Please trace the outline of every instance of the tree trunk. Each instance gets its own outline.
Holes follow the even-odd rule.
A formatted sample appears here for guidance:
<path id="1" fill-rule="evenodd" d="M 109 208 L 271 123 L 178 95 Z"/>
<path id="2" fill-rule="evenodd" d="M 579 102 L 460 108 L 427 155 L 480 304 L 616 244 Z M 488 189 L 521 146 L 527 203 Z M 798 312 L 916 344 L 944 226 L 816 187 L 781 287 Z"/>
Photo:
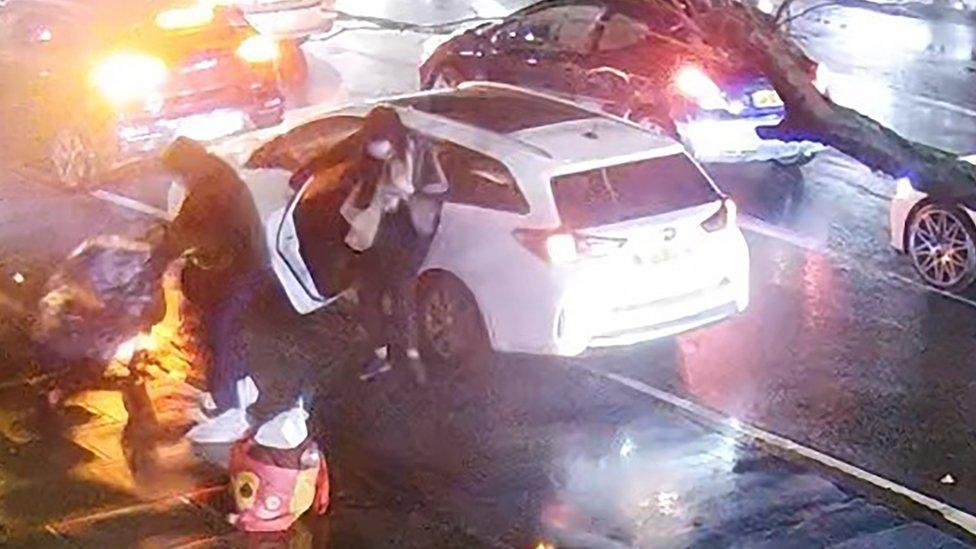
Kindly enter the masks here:
<path id="1" fill-rule="evenodd" d="M 748 60 L 764 73 L 785 103 L 787 116 L 778 126 L 759 129 L 760 137 L 791 141 L 808 140 L 831 146 L 871 168 L 896 178 L 908 177 L 916 188 L 939 198 L 953 198 L 972 194 L 976 189 L 976 171 L 972 165 L 945 151 L 905 139 L 887 127 L 851 109 L 835 104 L 815 88 L 804 63 L 805 57 L 798 45 L 774 25 L 772 18 L 752 7 L 732 1 L 701 10 L 691 18 L 701 31 L 706 43 L 733 56 Z"/>

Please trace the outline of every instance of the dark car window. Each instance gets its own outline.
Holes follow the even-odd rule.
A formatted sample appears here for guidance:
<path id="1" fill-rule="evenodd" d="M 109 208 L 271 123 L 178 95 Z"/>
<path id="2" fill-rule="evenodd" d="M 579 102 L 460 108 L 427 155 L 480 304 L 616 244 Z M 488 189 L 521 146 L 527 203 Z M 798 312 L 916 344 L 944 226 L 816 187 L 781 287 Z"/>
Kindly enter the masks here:
<path id="1" fill-rule="evenodd" d="M 552 188 L 557 208 L 564 223 L 571 228 L 585 228 L 622 222 L 627 220 L 656 215 L 708 203 L 720 199 L 719 193 L 695 164 L 683 154 L 680 154 L 561 176 L 553 179 Z"/>
<path id="2" fill-rule="evenodd" d="M 598 46 L 598 51 L 612 51 L 631 47 L 645 40 L 649 33 L 649 28 L 646 24 L 621 14 L 614 14 L 604 23 Z"/>
<path id="3" fill-rule="evenodd" d="M 591 42 L 597 21 L 602 12 L 602 7 L 585 5 L 583 6 L 562 6 L 531 13 L 523 16 L 502 26 L 496 34 L 494 40 L 510 46 L 527 47 L 546 50 L 569 51 L 576 53 L 586 53 L 590 50 Z"/>
<path id="4" fill-rule="evenodd" d="M 453 144 L 441 144 L 436 147 L 435 155 L 449 186 L 449 201 L 517 213 L 529 213 L 529 204 L 519 189 L 514 177 L 504 164 L 497 160 L 472 150 Z"/>

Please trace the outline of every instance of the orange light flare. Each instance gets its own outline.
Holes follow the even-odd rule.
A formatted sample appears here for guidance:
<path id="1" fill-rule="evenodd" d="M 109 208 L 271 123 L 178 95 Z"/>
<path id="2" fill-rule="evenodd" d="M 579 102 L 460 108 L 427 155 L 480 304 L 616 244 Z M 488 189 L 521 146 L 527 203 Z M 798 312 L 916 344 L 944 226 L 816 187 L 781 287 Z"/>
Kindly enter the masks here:
<path id="1" fill-rule="evenodd" d="M 160 28 L 168 30 L 185 29 L 204 26 L 212 22 L 214 18 L 214 11 L 213 6 L 204 4 L 198 4 L 189 6 L 169 9 L 159 12 L 155 18 L 155 24 Z"/>
<path id="2" fill-rule="evenodd" d="M 153 351 L 158 345 L 154 338 L 149 333 L 140 333 L 135 336 L 121 343 L 116 349 L 112 359 L 127 365 L 138 351 Z"/>
<path id="3" fill-rule="evenodd" d="M 256 64 L 272 63 L 278 60 L 281 54 L 279 44 L 272 39 L 266 36 L 258 34 L 246 38 L 238 47 L 236 52 L 239 57 L 249 63 Z"/>
<path id="4" fill-rule="evenodd" d="M 183 322 L 181 311 L 183 309 L 184 297 L 179 286 L 179 269 L 166 273 L 162 282 L 165 308 L 165 313 L 162 319 L 151 327 L 147 332 L 142 332 L 120 344 L 113 357 L 113 361 L 120 365 L 127 367 L 138 351 L 148 351 L 152 356 L 152 360 L 147 369 L 148 373 L 182 381 L 187 378 L 193 360 L 182 352 Z"/>

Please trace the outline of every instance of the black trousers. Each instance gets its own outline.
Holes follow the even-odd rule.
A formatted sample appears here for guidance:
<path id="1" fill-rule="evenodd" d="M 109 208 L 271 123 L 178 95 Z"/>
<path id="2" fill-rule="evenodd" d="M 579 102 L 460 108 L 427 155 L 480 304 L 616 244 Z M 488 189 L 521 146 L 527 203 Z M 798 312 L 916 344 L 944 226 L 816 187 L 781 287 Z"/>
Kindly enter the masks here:
<path id="1" fill-rule="evenodd" d="M 238 407 L 237 382 L 249 376 L 249 339 L 245 324 L 246 316 L 255 296 L 269 283 L 271 274 L 268 269 L 256 269 L 251 272 L 225 278 L 223 287 L 195 303 L 201 313 L 201 328 L 204 342 L 212 356 L 206 372 L 207 388 L 212 395 L 219 411 Z"/>
<path id="2" fill-rule="evenodd" d="M 418 338 L 415 297 L 415 278 L 396 273 L 376 265 L 369 265 L 363 274 L 359 288 L 359 295 L 363 327 L 367 331 L 370 351 L 388 345 L 390 349 L 390 360 L 396 362 L 405 358 L 407 350 L 418 348 Z"/>

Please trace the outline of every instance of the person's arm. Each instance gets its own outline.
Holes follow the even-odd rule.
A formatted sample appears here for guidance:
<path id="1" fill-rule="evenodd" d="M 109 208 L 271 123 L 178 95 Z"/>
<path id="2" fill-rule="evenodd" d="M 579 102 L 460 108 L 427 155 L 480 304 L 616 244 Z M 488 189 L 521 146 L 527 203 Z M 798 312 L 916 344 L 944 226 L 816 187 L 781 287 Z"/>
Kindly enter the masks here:
<path id="1" fill-rule="evenodd" d="M 323 154 L 317 156 L 295 171 L 289 181 L 290 188 L 297 191 L 312 177 L 316 174 L 333 168 L 339 164 L 356 157 L 362 147 L 362 138 L 357 134 L 353 134 L 335 145 Z"/>
<path id="2" fill-rule="evenodd" d="M 217 197 L 211 193 L 198 191 L 188 193 L 177 216 L 173 219 L 159 252 L 174 260 L 184 255 L 200 268 L 210 269 L 227 262 L 219 257 L 227 253 L 220 249 L 221 243 L 213 233 L 212 225 L 215 221 L 213 217 L 212 204 Z"/>

